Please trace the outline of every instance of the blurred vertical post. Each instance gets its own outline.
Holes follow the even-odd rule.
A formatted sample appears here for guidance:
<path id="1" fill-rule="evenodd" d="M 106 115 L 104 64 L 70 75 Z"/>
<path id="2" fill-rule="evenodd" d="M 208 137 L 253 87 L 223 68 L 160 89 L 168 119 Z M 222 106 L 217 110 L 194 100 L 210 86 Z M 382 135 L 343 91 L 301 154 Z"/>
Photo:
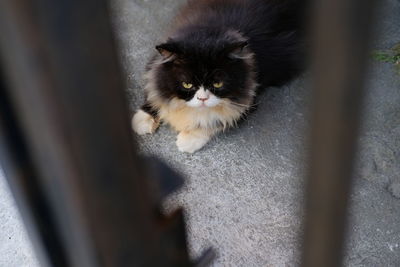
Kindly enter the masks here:
<path id="1" fill-rule="evenodd" d="M 313 267 L 321 267 L 340 266 L 342 262 L 347 211 L 359 124 L 361 107 L 363 96 L 364 79 L 368 57 L 367 53 L 373 25 L 374 1 L 352 0 L 314 0 L 312 26 L 313 49 L 312 54 L 314 73 L 314 86 L 312 117 L 311 142 L 311 164 L 306 195 L 306 214 L 302 266 Z"/>
<path id="2" fill-rule="evenodd" d="M 128 110 L 124 95 L 124 85 L 119 66 L 106 0 L 66 0 L 58 1 L 2 0 L 0 4 L 0 63 L 2 74 L 0 83 L 0 159 L 8 180 L 33 240 L 43 266 L 112 267 L 151 266 L 192 266 L 188 257 L 182 212 L 178 211 L 169 216 L 164 216 L 157 210 L 162 193 L 155 197 L 150 190 L 150 184 L 158 170 L 167 184 L 177 180 L 169 171 L 156 167 L 151 174 L 144 167 L 144 162 L 137 156 L 129 125 Z M 199 264 L 208 263 L 210 252 L 202 259 Z"/>

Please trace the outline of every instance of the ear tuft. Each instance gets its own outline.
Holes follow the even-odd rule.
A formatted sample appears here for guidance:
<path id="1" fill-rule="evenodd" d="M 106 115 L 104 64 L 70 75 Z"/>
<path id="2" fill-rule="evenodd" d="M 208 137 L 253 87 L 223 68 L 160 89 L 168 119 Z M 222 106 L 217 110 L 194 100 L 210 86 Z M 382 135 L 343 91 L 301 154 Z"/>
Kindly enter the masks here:
<path id="1" fill-rule="evenodd" d="M 229 45 L 228 45 L 226 50 L 228 54 L 228 57 L 235 59 L 240 59 L 247 58 L 248 56 L 248 55 L 244 53 L 244 49 L 248 44 L 248 42 L 246 41 L 237 41 L 239 42 L 235 42 Z"/>
<path id="2" fill-rule="evenodd" d="M 171 60 L 179 53 L 179 49 L 176 43 L 169 41 L 168 42 L 158 45 L 155 47 L 163 58 L 166 60 L 168 59 Z"/>

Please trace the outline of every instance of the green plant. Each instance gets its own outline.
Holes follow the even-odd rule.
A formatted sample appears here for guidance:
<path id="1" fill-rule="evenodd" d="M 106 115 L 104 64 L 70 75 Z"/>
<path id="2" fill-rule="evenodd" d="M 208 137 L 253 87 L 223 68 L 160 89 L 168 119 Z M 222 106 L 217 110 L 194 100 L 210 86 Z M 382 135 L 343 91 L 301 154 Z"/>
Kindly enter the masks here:
<path id="1" fill-rule="evenodd" d="M 382 62 L 394 64 L 396 69 L 396 71 L 400 76 L 400 43 L 397 43 L 392 49 L 388 50 L 379 50 L 373 51 L 372 56 L 375 60 Z"/>

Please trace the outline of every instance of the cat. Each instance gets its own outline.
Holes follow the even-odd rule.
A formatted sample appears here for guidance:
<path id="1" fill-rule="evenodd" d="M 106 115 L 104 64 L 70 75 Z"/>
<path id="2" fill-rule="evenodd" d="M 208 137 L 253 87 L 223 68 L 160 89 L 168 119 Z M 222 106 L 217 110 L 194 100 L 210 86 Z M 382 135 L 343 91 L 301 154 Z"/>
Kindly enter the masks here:
<path id="1" fill-rule="evenodd" d="M 237 124 L 239 120 L 245 116 L 254 105 L 259 88 L 281 85 L 289 81 L 301 72 L 304 67 L 304 57 L 305 43 L 303 25 L 304 1 L 298 0 L 190 0 L 181 9 L 173 21 L 171 29 L 164 42 L 156 46 L 157 51 L 147 65 L 145 76 L 145 103 L 132 117 L 132 126 L 135 132 L 140 135 L 153 133 L 163 121 L 178 132 L 176 144 L 180 152 L 192 153 L 202 148 L 214 135 Z"/>

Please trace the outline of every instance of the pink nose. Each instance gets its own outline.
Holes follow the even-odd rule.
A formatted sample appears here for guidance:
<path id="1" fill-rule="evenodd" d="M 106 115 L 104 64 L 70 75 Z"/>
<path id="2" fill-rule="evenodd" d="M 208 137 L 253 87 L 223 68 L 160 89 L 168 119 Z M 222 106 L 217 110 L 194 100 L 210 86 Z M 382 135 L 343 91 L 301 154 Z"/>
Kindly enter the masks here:
<path id="1" fill-rule="evenodd" d="M 197 97 L 197 99 L 204 102 L 204 101 L 208 100 L 208 96 L 207 98 Z"/>

